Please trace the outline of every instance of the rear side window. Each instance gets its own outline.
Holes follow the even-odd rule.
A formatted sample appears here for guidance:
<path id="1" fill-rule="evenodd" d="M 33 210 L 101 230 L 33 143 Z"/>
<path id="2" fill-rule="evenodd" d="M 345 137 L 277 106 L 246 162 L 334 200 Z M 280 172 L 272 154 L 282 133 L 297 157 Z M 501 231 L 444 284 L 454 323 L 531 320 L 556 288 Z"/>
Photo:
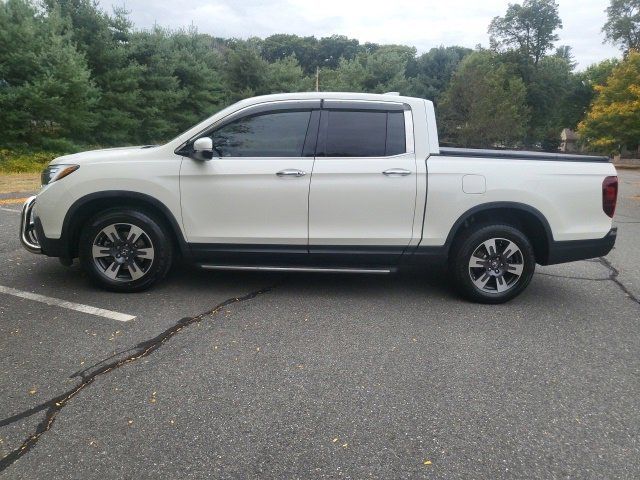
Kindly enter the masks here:
<path id="1" fill-rule="evenodd" d="M 394 155 L 406 152 L 406 146 L 404 122 L 404 116 L 402 111 L 385 112 L 378 111 L 327 110 L 322 113 L 327 116 L 324 122 L 324 156 L 333 157 L 378 157 Z"/>
<path id="2" fill-rule="evenodd" d="M 245 117 L 228 124 L 213 132 L 211 136 L 215 148 L 220 156 L 225 157 L 301 157 L 310 117 L 311 111 L 283 111 Z"/>
<path id="3" fill-rule="evenodd" d="M 400 154 L 406 152 L 406 141 L 405 130 L 404 113 L 399 111 L 395 111 L 393 112 L 388 112 L 387 122 L 386 155 L 388 156 Z"/>

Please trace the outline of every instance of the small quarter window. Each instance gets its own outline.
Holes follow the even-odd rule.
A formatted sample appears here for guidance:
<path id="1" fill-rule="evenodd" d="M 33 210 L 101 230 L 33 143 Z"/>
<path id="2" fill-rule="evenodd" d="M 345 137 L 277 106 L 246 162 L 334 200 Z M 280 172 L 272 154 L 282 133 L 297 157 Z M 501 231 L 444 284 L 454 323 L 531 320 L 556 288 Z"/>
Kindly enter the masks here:
<path id="1" fill-rule="evenodd" d="M 404 112 L 400 111 L 395 111 L 393 112 L 388 112 L 387 122 L 386 155 L 388 156 L 400 154 L 406 152 L 406 140 L 405 129 Z"/>

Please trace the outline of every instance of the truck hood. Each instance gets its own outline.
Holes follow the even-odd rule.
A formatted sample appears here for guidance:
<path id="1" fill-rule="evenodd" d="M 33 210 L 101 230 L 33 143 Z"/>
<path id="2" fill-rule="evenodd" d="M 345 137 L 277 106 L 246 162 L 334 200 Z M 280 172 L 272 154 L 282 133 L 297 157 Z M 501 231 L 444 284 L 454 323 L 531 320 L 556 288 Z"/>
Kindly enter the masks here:
<path id="1" fill-rule="evenodd" d="M 51 161 L 50 165 L 59 164 L 88 164 L 102 161 L 119 160 L 126 160 L 130 158 L 137 158 L 145 156 L 152 151 L 158 148 L 158 146 L 152 145 L 122 147 L 94 150 L 61 156 Z"/>

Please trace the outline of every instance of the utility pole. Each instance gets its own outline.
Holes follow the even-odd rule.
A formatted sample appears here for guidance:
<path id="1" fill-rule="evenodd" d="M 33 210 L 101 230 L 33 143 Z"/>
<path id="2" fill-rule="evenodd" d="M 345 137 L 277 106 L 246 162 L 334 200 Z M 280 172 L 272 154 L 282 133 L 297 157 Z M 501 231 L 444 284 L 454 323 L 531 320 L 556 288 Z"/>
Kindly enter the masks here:
<path id="1" fill-rule="evenodd" d="M 319 66 L 317 66 L 316 69 L 316 85 L 315 83 L 316 92 L 319 92 Z"/>

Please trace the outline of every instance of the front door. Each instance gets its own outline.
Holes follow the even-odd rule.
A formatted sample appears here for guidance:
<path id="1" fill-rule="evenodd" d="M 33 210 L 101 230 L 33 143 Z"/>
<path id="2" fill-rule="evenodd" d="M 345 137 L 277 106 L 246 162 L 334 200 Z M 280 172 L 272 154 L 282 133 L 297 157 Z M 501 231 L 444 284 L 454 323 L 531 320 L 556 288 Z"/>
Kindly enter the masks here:
<path id="1" fill-rule="evenodd" d="M 183 220 L 188 242 L 195 253 L 240 250 L 251 252 L 277 250 L 284 247 L 306 253 L 308 237 L 308 197 L 313 161 L 312 150 L 309 156 L 304 156 L 305 142 L 312 116 L 312 109 L 262 111 L 241 116 L 206 134 L 213 139 L 214 158 L 206 162 L 184 157 L 181 168 L 180 181 Z"/>

